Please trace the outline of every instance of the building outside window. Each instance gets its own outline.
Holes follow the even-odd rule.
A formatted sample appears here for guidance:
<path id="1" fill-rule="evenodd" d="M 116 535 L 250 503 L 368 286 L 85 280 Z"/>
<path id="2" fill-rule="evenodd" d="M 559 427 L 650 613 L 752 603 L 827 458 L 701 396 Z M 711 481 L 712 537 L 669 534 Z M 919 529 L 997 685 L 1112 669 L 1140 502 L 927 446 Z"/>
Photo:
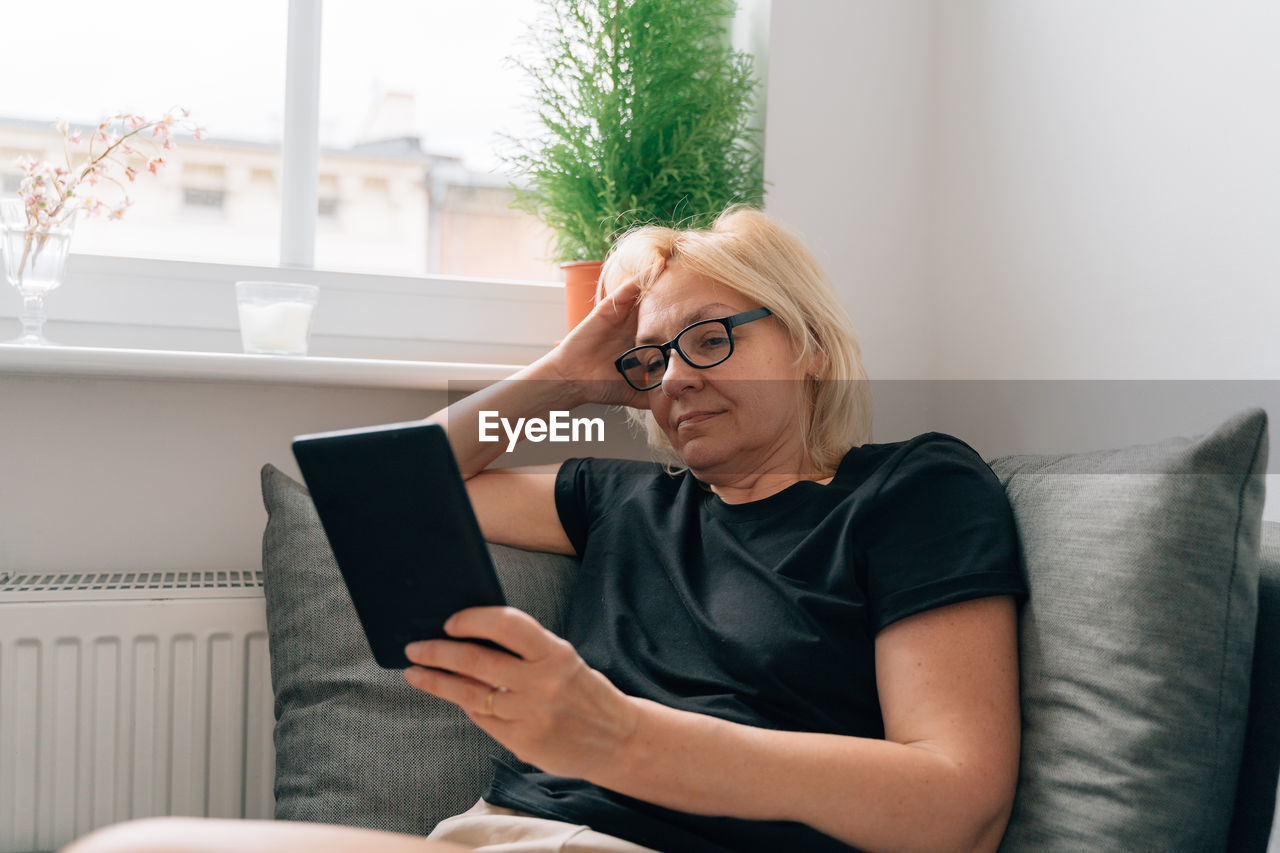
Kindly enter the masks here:
<path id="1" fill-rule="evenodd" d="M 224 206 L 226 190 L 215 190 L 186 187 L 183 191 L 184 195 L 183 202 L 187 208 L 205 208 L 221 210 Z"/>

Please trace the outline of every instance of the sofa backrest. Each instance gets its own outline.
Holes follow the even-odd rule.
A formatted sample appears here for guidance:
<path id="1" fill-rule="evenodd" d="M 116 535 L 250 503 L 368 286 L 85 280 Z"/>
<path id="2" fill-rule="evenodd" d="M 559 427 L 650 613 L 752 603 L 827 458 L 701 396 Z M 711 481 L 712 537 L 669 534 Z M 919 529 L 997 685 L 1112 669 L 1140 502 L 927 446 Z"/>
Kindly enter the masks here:
<path id="1" fill-rule="evenodd" d="M 1259 607 L 1254 651 L 1249 712 L 1242 761 L 1239 775 L 1228 850 L 1253 853 L 1267 850 L 1276 802 L 1277 778 L 1280 767 L 1280 522 L 1263 522 L 1260 557 Z"/>

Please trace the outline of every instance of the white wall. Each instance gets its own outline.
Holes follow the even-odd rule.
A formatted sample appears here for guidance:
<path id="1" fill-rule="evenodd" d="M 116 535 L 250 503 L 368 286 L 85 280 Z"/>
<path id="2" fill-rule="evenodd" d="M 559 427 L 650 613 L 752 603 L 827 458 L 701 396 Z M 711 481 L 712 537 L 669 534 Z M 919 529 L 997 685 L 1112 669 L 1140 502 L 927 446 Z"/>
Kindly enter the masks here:
<path id="1" fill-rule="evenodd" d="M 1280 50 L 1280 4 L 1259 0 L 781 0 L 772 4 L 766 177 L 773 182 L 768 208 L 802 233 L 827 265 L 861 334 L 867 368 L 877 382 L 876 440 L 894 440 L 927 428 L 954 432 L 989 456 L 1003 453 L 1086 450 L 1203 432 L 1240 407 L 1259 406 L 1280 417 L 1280 143 Z"/>
<path id="2" fill-rule="evenodd" d="M 1280 347 L 1273 339 L 1280 311 L 1280 116 L 1274 105 L 1280 79 L 1280 4 L 1263 0 L 1085 0 L 1028 3 L 1024 0 L 937 3 L 937 89 L 936 232 L 931 242 L 940 376 L 1051 378 L 1280 378 Z"/>
<path id="3" fill-rule="evenodd" d="M 448 403 L 446 391 L 314 386 L 280 383 L 0 374 L 0 577 L 7 573 L 258 569 L 265 518 L 258 471 L 268 461 L 298 479 L 288 442 L 297 434 L 422 418 Z M 576 455 L 645 456 L 642 442 L 635 441 L 621 418 L 599 407 L 586 407 L 574 415 L 606 417 L 606 445 L 525 445 L 495 464 L 540 464 Z"/>
<path id="4" fill-rule="evenodd" d="M 868 370 L 876 377 L 933 377 L 937 357 L 932 346 L 930 265 L 925 243 L 931 224 L 933 118 L 931 104 L 933 5 L 929 0 L 775 0 L 770 10 L 768 104 L 765 139 L 768 210 L 796 229 L 827 268 L 859 333 Z"/>
<path id="5" fill-rule="evenodd" d="M 1013 0 L 781 0 L 771 7 L 766 179 L 770 182 L 769 209 L 799 230 L 830 269 L 863 337 L 868 366 L 879 377 L 1080 378 L 1268 378 L 1280 376 L 1280 347 L 1270 343 L 1280 297 L 1280 113 L 1273 104 L 1280 77 L 1280 4 L 1262 0 L 1084 0 L 1031 3 Z"/>
<path id="6" fill-rule="evenodd" d="M 268 461 L 297 477 L 288 444 L 294 434 L 427 416 L 445 402 L 445 393 L 258 384 L 0 375 L 0 395 L 4 408 L 0 465 L 0 571 L 21 572 L 252 569 L 260 565 L 262 531 L 266 518 L 260 495 L 258 470 Z"/>

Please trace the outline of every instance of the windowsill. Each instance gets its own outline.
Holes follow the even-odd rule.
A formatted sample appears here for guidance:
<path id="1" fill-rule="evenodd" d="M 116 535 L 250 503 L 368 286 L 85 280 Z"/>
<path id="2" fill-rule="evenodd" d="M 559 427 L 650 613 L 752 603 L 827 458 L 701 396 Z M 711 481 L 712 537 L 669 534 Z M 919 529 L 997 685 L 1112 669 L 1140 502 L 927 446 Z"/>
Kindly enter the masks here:
<path id="1" fill-rule="evenodd" d="M 475 280 L 444 276 L 398 276 L 72 254 L 65 283 L 49 296 L 46 333 L 60 345 L 40 354 L 4 347 L 0 371 L 91 376 L 112 376 L 437 389 L 456 381 L 490 382 L 544 355 L 565 332 L 562 284 Z M 241 280 L 305 281 L 321 287 L 311 331 L 311 357 L 298 359 L 241 355 L 234 282 Z M 15 288 L 0 287 L 0 342 L 17 334 L 22 303 Z"/>
<path id="2" fill-rule="evenodd" d="M 441 362 L 308 356 L 302 357 L 251 355 L 237 353 L 57 346 L 34 347 L 0 343 L 0 374 L 54 375 L 58 376 L 264 383 L 426 390 L 473 390 L 506 377 L 520 369 L 519 365 Z"/>

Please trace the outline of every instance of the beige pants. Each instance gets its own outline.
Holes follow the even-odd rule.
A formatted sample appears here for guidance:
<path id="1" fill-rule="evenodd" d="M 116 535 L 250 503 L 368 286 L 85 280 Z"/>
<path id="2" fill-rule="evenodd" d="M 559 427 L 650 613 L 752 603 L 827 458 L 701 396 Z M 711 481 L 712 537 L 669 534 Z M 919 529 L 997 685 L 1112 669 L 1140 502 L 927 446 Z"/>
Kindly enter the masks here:
<path id="1" fill-rule="evenodd" d="M 431 840 L 448 841 L 471 847 L 484 853 L 659 853 L 649 848 L 595 831 L 584 825 L 537 817 L 523 812 L 490 804 L 481 799 L 467 812 L 442 820 L 427 837 Z"/>

